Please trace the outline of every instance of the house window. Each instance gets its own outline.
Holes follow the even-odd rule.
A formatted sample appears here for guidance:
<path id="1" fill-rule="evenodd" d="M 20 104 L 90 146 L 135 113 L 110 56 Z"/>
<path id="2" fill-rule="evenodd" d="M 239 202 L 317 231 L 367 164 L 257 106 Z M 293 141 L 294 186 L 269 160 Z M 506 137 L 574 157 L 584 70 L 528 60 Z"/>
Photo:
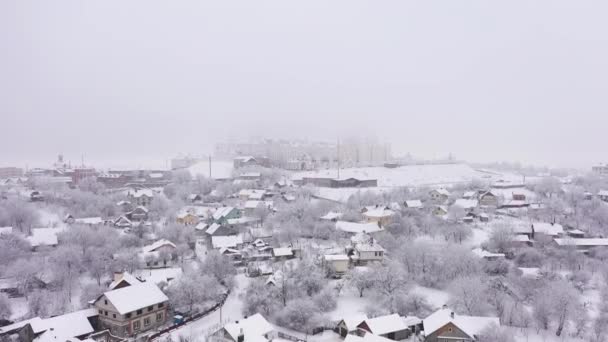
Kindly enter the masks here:
<path id="1" fill-rule="evenodd" d="M 141 310 L 137 310 L 136 314 L 138 315 L 142 314 L 142 310 L 140 309 Z"/>
<path id="2" fill-rule="evenodd" d="M 146 317 L 145 319 L 144 317 L 144 325 L 145 327 L 149 326 L 151 322 L 150 317 Z"/>
<path id="3" fill-rule="evenodd" d="M 133 330 L 137 331 L 138 330 L 140 329 L 140 321 L 138 320 L 136 321 L 134 321 L 133 324 Z"/>
<path id="4" fill-rule="evenodd" d="M 108 304 L 107 300 L 104 300 L 104 304 L 107 305 Z"/>
<path id="5" fill-rule="evenodd" d="M 148 307 L 148 312 L 152 311 L 153 310 L 153 306 L 149 306 L 151 307 Z"/>
<path id="6" fill-rule="evenodd" d="M 113 318 L 115 319 L 116 318 L 116 314 L 113 314 Z"/>
<path id="7" fill-rule="evenodd" d="M 163 320 L 163 313 L 161 312 L 159 313 L 157 313 L 156 317 L 156 321 L 159 322 Z"/>
<path id="8" fill-rule="evenodd" d="M 105 316 L 108 316 L 108 311 L 106 311 L 104 312 Z"/>
<path id="9" fill-rule="evenodd" d="M 164 307 L 164 303 L 161 303 L 157 306 L 160 308 Z"/>
<path id="10" fill-rule="evenodd" d="M 131 318 L 132 314 L 131 313 L 127 313 L 126 316 L 126 318 Z"/>

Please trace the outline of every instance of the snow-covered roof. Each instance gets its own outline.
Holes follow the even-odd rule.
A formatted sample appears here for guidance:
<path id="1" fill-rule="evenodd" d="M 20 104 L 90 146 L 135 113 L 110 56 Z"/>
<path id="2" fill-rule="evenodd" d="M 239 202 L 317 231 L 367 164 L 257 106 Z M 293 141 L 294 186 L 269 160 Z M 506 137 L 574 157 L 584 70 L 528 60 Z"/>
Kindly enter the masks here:
<path id="1" fill-rule="evenodd" d="M 343 215 L 343 213 L 331 211 L 325 215 L 319 218 L 321 219 L 330 221 L 340 219 Z"/>
<path id="2" fill-rule="evenodd" d="M 403 317 L 403 322 L 404 320 L 405 325 L 409 327 L 417 325 L 422 323 L 422 319 L 421 319 L 416 316 L 405 316 L 407 317 Z"/>
<path id="3" fill-rule="evenodd" d="M 164 246 L 167 246 L 172 248 L 176 248 L 176 245 L 170 241 L 165 239 L 161 239 L 149 245 L 145 246 L 142 248 L 144 253 L 148 253 L 153 252 L 160 248 Z"/>
<path id="4" fill-rule="evenodd" d="M 241 235 L 229 235 L 227 236 L 212 236 L 212 244 L 213 248 L 223 248 L 221 247 L 230 248 L 236 248 L 237 246 L 238 245 L 243 243 L 243 240 Z"/>
<path id="5" fill-rule="evenodd" d="M 152 283 L 156 284 L 167 283 L 171 280 L 178 278 L 182 275 L 183 272 L 181 268 L 177 267 L 167 268 L 146 269 L 138 270 L 135 272 L 139 278 Z"/>
<path id="6" fill-rule="evenodd" d="M 564 233 L 564 229 L 563 229 L 562 225 L 556 223 L 554 224 L 542 222 L 536 222 L 532 224 L 534 229 L 535 234 L 536 233 L 541 233 L 552 236 L 556 236 Z"/>
<path id="7" fill-rule="evenodd" d="M 348 255 L 342 254 L 333 255 L 333 254 L 331 255 L 324 255 L 324 259 L 327 261 L 348 261 L 349 259 Z"/>
<path id="8" fill-rule="evenodd" d="M 146 282 L 110 291 L 104 293 L 104 295 L 118 311 L 122 315 L 153 305 L 168 301 L 167 296 L 154 284 Z"/>
<path id="9" fill-rule="evenodd" d="M 504 258 L 506 254 L 502 253 L 494 253 L 484 250 L 480 248 L 476 248 L 471 251 L 480 258 Z"/>
<path id="10" fill-rule="evenodd" d="M 603 197 L 608 196 L 608 190 L 601 190 L 598 192 L 598 196 L 602 196 Z"/>
<path id="11" fill-rule="evenodd" d="M 360 243 L 355 245 L 354 249 L 360 252 L 382 252 L 386 250 L 382 247 L 382 246 L 377 243 L 373 242 L 374 241 L 373 239 L 371 243 Z"/>
<path id="12" fill-rule="evenodd" d="M 253 223 L 260 221 L 260 219 L 256 217 L 250 217 L 245 216 L 238 218 L 228 219 L 227 222 L 230 225 L 243 225 Z"/>
<path id="13" fill-rule="evenodd" d="M 245 202 L 244 207 L 246 209 L 255 209 L 263 202 L 258 200 L 250 200 Z"/>
<path id="14" fill-rule="evenodd" d="M 512 241 L 519 242 L 529 242 L 531 241 L 527 235 L 517 235 L 512 238 Z"/>
<path id="15" fill-rule="evenodd" d="M 587 247 L 604 246 L 608 246 L 608 238 L 555 238 L 554 241 L 560 246 L 574 246 Z"/>
<path id="16" fill-rule="evenodd" d="M 271 333 L 274 329 L 273 326 L 260 314 L 258 313 L 247 318 L 241 320 L 237 323 L 229 323 L 224 326 L 225 331 L 230 335 L 234 341 L 238 341 L 238 338 L 241 333 L 244 335 L 244 342 L 257 342 L 264 335 Z"/>
<path id="17" fill-rule="evenodd" d="M 389 217 L 395 214 L 394 210 L 388 209 L 384 208 L 386 207 L 379 207 L 377 208 L 369 209 L 364 213 L 362 214 L 366 217 L 371 218 L 380 218 Z"/>
<path id="18" fill-rule="evenodd" d="M 357 330 L 357 326 L 364 321 L 368 319 L 367 315 L 363 313 L 358 313 L 360 314 L 356 314 L 349 316 L 345 317 L 341 320 L 343 321 L 346 328 L 349 332 Z"/>
<path id="19" fill-rule="evenodd" d="M 448 196 L 450 195 L 450 193 L 447 189 L 443 188 L 438 188 L 440 189 L 435 189 L 430 192 L 436 192 L 441 195 Z"/>
<path id="20" fill-rule="evenodd" d="M 13 227 L 0 227 L 0 235 L 11 234 L 12 234 L 13 230 Z"/>
<path id="21" fill-rule="evenodd" d="M 33 228 L 32 231 L 32 235 L 27 238 L 30 243 L 32 247 L 45 246 L 54 246 L 58 244 L 57 234 L 63 231 L 63 229 L 51 228 Z"/>
<path id="22" fill-rule="evenodd" d="M 219 220 L 224 217 L 230 214 L 235 208 L 233 207 L 227 206 L 229 207 L 221 207 L 217 209 L 213 215 L 213 219 L 215 220 Z"/>
<path id="23" fill-rule="evenodd" d="M 205 231 L 208 227 L 208 224 L 206 222 L 202 221 L 195 226 L 195 230 Z"/>
<path id="24" fill-rule="evenodd" d="M 472 198 L 477 197 L 477 192 L 475 191 L 468 191 L 463 194 L 463 198 Z"/>
<path id="25" fill-rule="evenodd" d="M 0 333 L 5 333 L 20 329 L 26 325 L 30 324 L 35 334 L 39 333 L 45 330 L 45 326 L 42 322 L 43 320 L 39 317 L 35 317 L 30 319 L 14 323 L 6 326 L 0 327 Z"/>
<path id="26" fill-rule="evenodd" d="M 405 203 L 408 208 L 422 208 L 423 206 L 421 200 L 406 200 Z"/>
<path id="27" fill-rule="evenodd" d="M 129 191 L 128 195 L 135 198 L 139 198 L 144 196 L 152 198 L 153 196 L 154 198 L 154 193 L 152 189 L 135 189 L 137 190 Z"/>
<path id="28" fill-rule="evenodd" d="M 97 316 L 98 314 L 97 309 L 91 308 L 45 319 L 42 320 L 42 324 L 46 330 L 42 335 L 38 337 L 37 341 L 42 342 L 47 342 L 63 340 L 78 336 L 86 335 L 95 332 L 88 319 L 90 317 Z"/>
<path id="29" fill-rule="evenodd" d="M 120 277 L 120 278 L 111 282 L 108 289 L 112 290 L 123 281 L 127 282 L 130 285 L 138 284 L 142 282 L 134 276 L 128 272 L 124 272 Z"/>
<path id="30" fill-rule="evenodd" d="M 427 337 L 450 322 L 456 326 L 470 337 L 473 338 L 487 327 L 493 325 L 500 326 L 500 322 L 498 317 L 463 316 L 456 314 L 449 308 L 444 308 L 435 312 L 423 320 L 424 332 Z"/>
<path id="31" fill-rule="evenodd" d="M 55 341 L 66 340 L 76 336 L 80 336 L 92 333 L 94 330 L 87 318 L 93 317 L 98 315 L 97 309 L 91 308 L 61 315 L 45 319 L 38 317 L 15 323 L 0 328 L 0 333 L 10 332 L 19 329 L 28 324 L 30 324 L 34 333 L 37 334 L 44 332 L 36 341 Z"/>
<path id="32" fill-rule="evenodd" d="M 522 271 L 522 276 L 525 277 L 531 278 L 535 278 L 537 279 L 541 277 L 541 273 L 540 268 L 534 267 L 518 267 L 518 269 Z"/>
<path id="33" fill-rule="evenodd" d="M 75 223 L 84 224 L 94 225 L 101 224 L 103 223 L 103 219 L 100 217 L 89 217 L 85 218 L 76 218 L 74 221 Z"/>
<path id="34" fill-rule="evenodd" d="M 472 209 L 477 207 L 478 205 L 478 201 L 475 199 L 458 199 L 452 204 L 460 207 L 464 209 Z"/>
<path id="35" fill-rule="evenodd" d="M 376 317 L 371 319 L 367 319 L 364 321 L 367 326 L 370 330 L 372 334 L 381 335 L 393 332 L 404 330 L 408 328 L 405 324 L 401 317 L 397 314 L 392 314 L 390 315 Z"/>
<path id="36" fill-rule="evenodd" d="M 206 234 L 213 235 L 220 227 L 221 229 L 221 225 L 217 223 L 212 223 L 206 231 Z"/>
<path id="37" fill-rule="evenodd" d="M 359 233 L 363 232 L 370 233 L 378 232 L 384 230 L 376 224 L 372 222 L 370 223 L 360 223 L 344 221 L 336 221 L 336 229 L 339 230 L 350 233 Z"/>
<path id="38" fill-rule="evenodd" d="M 279 256 L 277 257 L 286 256 L 291 256 L 293 255 L 293 251 L 291 248 L 287 247 L 282 247 L 284 248 L 273 248 L 272 252 L 274 256 Z"/>

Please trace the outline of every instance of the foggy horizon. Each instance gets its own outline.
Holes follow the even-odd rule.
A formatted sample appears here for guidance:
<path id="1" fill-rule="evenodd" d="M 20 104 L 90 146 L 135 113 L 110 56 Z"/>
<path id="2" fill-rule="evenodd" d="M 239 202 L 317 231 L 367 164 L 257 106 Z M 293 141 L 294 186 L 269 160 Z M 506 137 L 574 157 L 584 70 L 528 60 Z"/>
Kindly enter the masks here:
<path id="1" fill-rule="evenodd" d="M 594 164 L 608 162 L 601 138 L 608 119 L 606 102 L 602 97 L 608 69 L 608 24 L 603 17 L 608 4 L 597 1 L 547 1 L 501 4 L 476 1 L 465 3 L 420 3 L 352 1 L 289 3 L 279 1 L 241 2 L 199 2 L 165 3 L 157 1 L 52 2 L 10 1 L 0 4 L 0 75 L 0 113 L 5 131 L 0 137 L 2 166 L 49 165 L 60 153 L 77 164 L 84 155 L 85 162 L 166 160 L 179 154 L 207 154 L 217 142 L 254 137 L 331 140 L 353 136 L 391 143 L 394 156 L 409 153 L 419 158 L 434 159 L 452 154 L 459 159 L 474 162 L 508 161 L 540 166 L 588 168 Z"/>

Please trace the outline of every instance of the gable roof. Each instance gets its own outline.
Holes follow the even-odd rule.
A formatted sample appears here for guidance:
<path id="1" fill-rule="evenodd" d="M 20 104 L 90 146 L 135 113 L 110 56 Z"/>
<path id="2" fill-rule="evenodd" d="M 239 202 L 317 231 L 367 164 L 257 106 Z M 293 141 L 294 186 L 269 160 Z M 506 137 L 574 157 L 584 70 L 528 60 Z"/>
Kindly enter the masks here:
<path id="1" fill-rule="evenodd" d="M 244 336 L 244 341 L 258 341 L 260 338 L 274 330 L 273 326 L 260 314 L 256 312 L 256 314 L 242 320 L 238 322 L 226 324 L 224 327 L 225 330 L 234 341 L 238 341 L 238 335 L 242 332 Z"/>
<path id="2" fill-rule="evenodd" d="M 377 335 L 381 335 L 393 332 L 404 330 L 408 328 L 402 318 L 397 314 L 390 314 L 392 315 L 381 316 L 370 319 L 366 319 L 364 322 L 370 330 L 371 333 Z"/>
<path id="3" fill-rule="evenodd" d="M 121 278 L 117 280 L 112 281 L 109 286 L 109 289 L 112 290 L 117 286 L 124 281 L 125 282 L 130 285 L 138 284 L 142 282 L 134 276 L 128 272 L 124 272 L 121 276 Z"/>
<path id="4" fill-rule="evenodd" d="M 104 293 L 104 295 L 118 311 L 121 315 L 153 305 L 168 301 L 168 297 L 155 285 L 151 283 L 143 283 L 109 291 Z"/>
<path id="5" fill-rule="evenodd" d="M 342 321 L 349 332 L 357 330 L 357 326 L 363 322 L 364 321 L 368 319 L 367 315 L 363 313 L 358 313 L 360 314 L 356 314 L 346 317 L 343 318 Z"/>
<path id="6" fill-rule="evenodd" d="M 213 219 L 217 221 L 230 214 L 236 208 L 232 207 L 228 206 L 229 207 L 221 207 L 216 210 L 213 215 Z"/>
<path id="7" fill-rule="evenodd" d="M 493 324 L 500 326 L 500 322 L 498 317 L 463 316 L 456 314 L 449 308 L 444 308 L 433 313 L 423 320 L 425 335 L 428 336 L 435 332 L 449 323 L 453 324 L 463 331 L 467 335 L 472 338 L 487 327 Z"/>
<path id="8" fill-rule="evenodd" d="M 161 239 L 149 245 L 145 246 L 142 248 L 144 253 L 148 253 L 153 252 L 160 248 L 164 246 L 168 246 L 176 249 L 176 245 L 170 241 L 165 239 Z"/>

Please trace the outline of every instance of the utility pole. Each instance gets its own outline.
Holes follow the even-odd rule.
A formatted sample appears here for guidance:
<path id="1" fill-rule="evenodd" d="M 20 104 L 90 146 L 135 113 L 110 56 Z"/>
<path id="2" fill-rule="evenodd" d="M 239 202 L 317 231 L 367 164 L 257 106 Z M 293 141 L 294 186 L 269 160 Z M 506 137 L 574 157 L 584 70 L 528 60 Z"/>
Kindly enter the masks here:
<path id="1" fill-rule="evenodd" d="M 337 179 L 340 179 L 340 141 L 338 137 L 337 144 Z"/>
<path id="2" fill-rule="evenodd" d="M 212 163 L 210 154 L 208 158 L 209 162 L 209 178 L 213 177 L 212 176 L 212 167 L 211 163 Z"/>

